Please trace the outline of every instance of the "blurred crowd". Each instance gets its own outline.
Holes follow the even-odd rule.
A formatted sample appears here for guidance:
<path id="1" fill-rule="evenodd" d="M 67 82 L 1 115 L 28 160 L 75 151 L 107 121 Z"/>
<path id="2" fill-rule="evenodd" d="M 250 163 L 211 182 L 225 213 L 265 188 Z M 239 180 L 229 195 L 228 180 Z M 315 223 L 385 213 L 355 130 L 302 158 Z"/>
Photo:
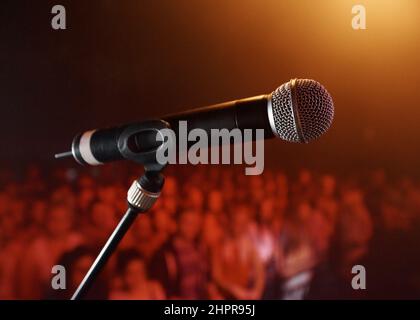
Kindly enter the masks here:
<path id="1" fill-rule="evenodd" d="M 355 175 L 341 175 L 301 169 L 292 174 L 269 170 L 258 176 L 244 176 L 242 168 L 215 166 L 184 167 L 165 171 L 165 185 L 161 196 L 150 211 L 139 216 L 87 296 L 92 299 L 289 299 L 420 298 L 420 182 L 410 178 L 388 177 L 382 169 Z M 110 165 L 91 169 L 76 169 L 69 166 L 44 170 L 32 164 L 23 174 L 17 176 L 3 168 L 0 178 L 0 299 L 64 299 L 70 297 L 127 208 L 126 199 L 127 188 L 141 174 L 136 167 Z M 51 286 L 53 265 L 63 265 L 66 271 L 66 290 L 54 290 Z M 366 290 L 354 290 L 351 285 L 354 265 L 363 265 L 366 271 Z"/>

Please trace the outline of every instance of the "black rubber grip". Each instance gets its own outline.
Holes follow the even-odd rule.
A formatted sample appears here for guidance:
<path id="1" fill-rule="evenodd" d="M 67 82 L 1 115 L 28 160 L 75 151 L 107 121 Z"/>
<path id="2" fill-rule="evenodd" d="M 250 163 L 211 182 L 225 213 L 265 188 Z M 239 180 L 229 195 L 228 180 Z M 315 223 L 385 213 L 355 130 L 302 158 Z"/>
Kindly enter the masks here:
<path id="1" fill-rule="evenodd" d="M 93 156 L 99 161 L 104 163 L 123 159 L 123 157 L 119 151 L 118 146 L 118 138 L 122 131 L 124 130 L 125 126 L 124 127 L 120 127 L 104 129 L 98 130 L 94 132 L 91 138 L 90 145 Z"/>
<path id="2" fill-rule="evenodd" d="M 272 138 L 274 136 L 270 126 L 267 109 L 268 101 L 268 96 L 265 95 L 239 100 L 229 102 L 179 113 L 167 116 L 162 119 L 170 123 L 172 129 L 178 134 L 179 125 L 179 121 L 187 121 L 188 131 L 198 128 L 205 130 L 210 137 L 211 129 L 226 129 L 231 130 L 237 128 L 241 130 L 250 129 L 264 129 L 264 139 Z"/>

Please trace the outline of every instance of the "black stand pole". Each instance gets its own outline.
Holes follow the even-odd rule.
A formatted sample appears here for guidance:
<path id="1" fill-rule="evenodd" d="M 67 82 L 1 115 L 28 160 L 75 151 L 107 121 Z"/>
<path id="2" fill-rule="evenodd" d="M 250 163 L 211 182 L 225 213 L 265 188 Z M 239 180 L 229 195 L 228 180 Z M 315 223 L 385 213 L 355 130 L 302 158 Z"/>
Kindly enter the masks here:
<path id="1" fill-rule="evenodd" d="M 136 218 L 139 213 L 148 211 L 160 195 L 160 192 L 163 186 L 164 179 L 159 171 L 151 171 L 146 169 L 145 174 L 138 180 L 134 181 L 127 194 L 128 209 L 123 217 L 109 238 L 77 289 L 71 298 L 71 300 L 78 300 L 83 298 L 102 269 Z"/>
<path id="2" fill-rule="evenodd" d="M 70 300 L 76 300 L 83 299 L 87 292 L 110 257 L 113 252 L 124 236 L 136 218 L 140 210 L 130 206 L 129 207 L 125 214 L 109 238 L 104 246 L 77 289 Z"/>

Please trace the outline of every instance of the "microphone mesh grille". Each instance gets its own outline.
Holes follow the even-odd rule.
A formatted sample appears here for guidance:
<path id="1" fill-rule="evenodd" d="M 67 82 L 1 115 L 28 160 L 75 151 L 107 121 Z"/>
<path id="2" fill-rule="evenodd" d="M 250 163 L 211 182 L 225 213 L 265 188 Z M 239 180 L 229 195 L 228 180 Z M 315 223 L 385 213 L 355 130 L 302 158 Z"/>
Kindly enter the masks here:
<path id="1" fill-rule="evenodd" d="M 291 87 L 289 81 L 275 90 L 272 94 L 272 110 L 275 127 L 277 133 L 281 139 L 291 142 L 299 142 L 300 140 L 298 134 L 296 125 L 293 113 Z"/>
<path id="2" fill-rule="evenodd" d="M 317 138 L 327 131 L 332 122 L 334 114 L 334 108 L 332 98 L 325 88 L 319 83 L 313 80 L 305 79 L 295 79 L 293 90 L 291 82 L 285 83 L 273 92 L 272 97 L 272 110 L 275 128 L 279 137 L 287 141 L 294 142 L 308 142 Z"/>

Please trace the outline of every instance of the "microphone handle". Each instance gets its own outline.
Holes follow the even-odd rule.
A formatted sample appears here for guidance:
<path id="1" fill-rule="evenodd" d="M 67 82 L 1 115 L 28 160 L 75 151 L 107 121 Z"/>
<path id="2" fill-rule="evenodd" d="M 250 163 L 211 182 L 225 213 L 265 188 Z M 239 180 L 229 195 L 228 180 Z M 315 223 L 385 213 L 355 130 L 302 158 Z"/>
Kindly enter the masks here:
<path id="1" fill-rule="evenodd" d="M 267 139 L 274 136 L 270 126 L 267 109 L 269 95 L 261 95 L 253 97 L 237 100 L 209 106 L 182 112 L 166 116 L 162 119 L 167 121 L 175 132 L 178 133 L 179 125 L 179 121 L 187 121 L 188 131 L 199 128 L 205 130 L 209 137 L 212 129 L 226 129 L 231 130 L 237 128 L 241 130 L 248 129 L 264 129 L 265 133 L 264 138 Z"/>
<path id="2" fill-rule="evenodd" d="M 264 129 L 264 139 L 268 139 L 274 137 L 269 121 L 267 108 L 270 95 L 261 95 L 253 97 L 237 100 L 191 110 L 169 115 L 162 118 L 162 120 L 167 122 L 175 133 L 178 141 L 181 137 L 178 134 L 180 121 L 186 121 L 188 131 L 195 129 L 203 129 L 210 137 L 211 129 L 225 129 L 230 130 L 238 128 L 243 131 L 245 129 Z M 121 160 L 126 158 L 122 153 L 118 145 L 121 135 L 125 133 L 132 128 L 138 126 L 147 127 L 148 124 L 156 123 L 156 121 L 146 121 L 142 123 L 125 125 L 117 127 L 93 130 L 87 131 L 78 135 L 73 139 L 72 148 L 73 157 L 81 164 L 97 165 L 112 161 Z M 157 147 L 162 143 L 156 140 L 156 130 L 151 125 L 149 129 L 138 132 L 133 131 L 130 143 L 128 145 L 132 151 L 140 153 Z"/>

